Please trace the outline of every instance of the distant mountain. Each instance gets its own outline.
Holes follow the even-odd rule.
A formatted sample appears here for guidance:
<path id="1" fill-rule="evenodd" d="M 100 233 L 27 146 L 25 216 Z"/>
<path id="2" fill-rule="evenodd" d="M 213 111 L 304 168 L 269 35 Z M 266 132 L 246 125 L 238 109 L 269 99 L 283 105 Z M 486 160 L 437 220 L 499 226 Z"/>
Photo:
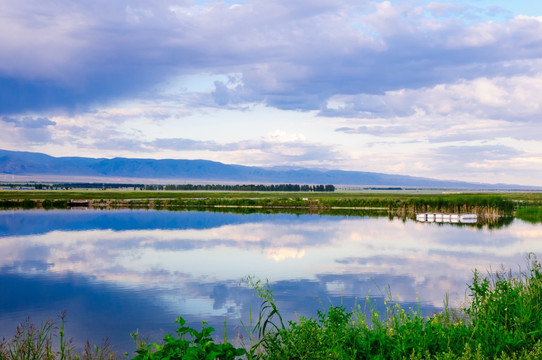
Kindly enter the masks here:
<path id="1" fill-rule="evenodd" d="M 204 181 L 247 183 L 284 183 L 350 185 L 383 187 L 381 186 L 407 187 L 446 188 L 497 189 L 520 189 L 528 187 L 514 185 L 470 183 L 455 181 L 446 181 L 400 175 L 392 175 L 369 172 L 278 167 L 274 168 L 265 168 L 225 164 L 218 162 L 203 160 L 165 160 L 126 158 L 112 158 L 54 157 L 40 153 L 22 152 L 0 150 L 0 174 L 32 176 L 38 178 L 39 176 L 80 177 L 155 179 L 175 181 L 186 180 L 195 182 Z"/>

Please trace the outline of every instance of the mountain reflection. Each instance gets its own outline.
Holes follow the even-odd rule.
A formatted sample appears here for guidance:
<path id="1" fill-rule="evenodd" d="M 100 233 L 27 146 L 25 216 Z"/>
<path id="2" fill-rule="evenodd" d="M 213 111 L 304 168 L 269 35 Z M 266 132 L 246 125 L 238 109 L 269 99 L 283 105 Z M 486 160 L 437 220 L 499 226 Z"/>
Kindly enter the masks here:
<path id="1" fill-rule="evenodd" d="M 523 264 L 527 252 L 541 253 L 542 226 L 515 221 L 505 228 L 495 229 L 418 223 L 408 220 L 382 218 L 304 215 L 227 214 L 199 212 L 131 211 L 13 211 L 0 213 L 0 281 L 4 290 L 0 298 L 0 336 L 10 336 L 17 322 L 30 315 L 40 318 L 54 316 L 64 310 L 68 311 L 67 331 L 73 330 L 72 336 L 96 341 L 108 334 L 125 349 L 130 349 L 129 334 L 137 329 L 151 336 L 172 328 L 175 317 L 182 315 L 198 327 L 201 320 L 208 320 L 219 330 L 225 316 L 232 327 L 248 316 L 250 301 L 253 311 L 260 305 L 252 290 L 238 284 L 247 274 L 269 280 L 283 315 L 289 320 L 303 314 L 311 316 L 331 303 L 350 307 L 368 294 L 382 296 L 389 286 L 393 299 L 416 307 L 416 298 L 420 298 L 425 311 L 430 312 L 441 306 L 447 292 L 456 304 L 464 300 L 466 287 L 475 267 L 483 271 L 502 265 L 515 269 Z"/>

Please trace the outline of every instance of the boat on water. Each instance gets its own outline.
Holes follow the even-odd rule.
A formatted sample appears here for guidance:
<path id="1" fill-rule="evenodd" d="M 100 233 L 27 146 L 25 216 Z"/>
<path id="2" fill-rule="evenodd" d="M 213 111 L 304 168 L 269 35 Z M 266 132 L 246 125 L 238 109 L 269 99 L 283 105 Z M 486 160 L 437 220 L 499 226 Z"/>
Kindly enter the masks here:
<path id="1" fill-rule="evenodd" d="M 460 222 L 467 223 L 476 223 L 477 221 L 477 215 L 475 214 L 461 214 L 459 217 Z"/>
<path id="2" fill-rule="evenodd" d="M 477 214 L 458 214 L 436 213 L 420 213 L 416 215 L 416 220 L 422 222 L 433 222 L 454 223 L 477 223 Z"/>

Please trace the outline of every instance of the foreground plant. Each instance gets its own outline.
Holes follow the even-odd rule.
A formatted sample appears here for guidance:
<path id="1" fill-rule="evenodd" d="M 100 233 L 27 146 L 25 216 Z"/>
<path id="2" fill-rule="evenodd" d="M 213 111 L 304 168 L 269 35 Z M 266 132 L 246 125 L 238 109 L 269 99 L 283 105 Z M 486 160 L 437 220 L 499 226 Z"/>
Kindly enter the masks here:
<path id="1" fill-rule="evenodd" d="M 202 322 L 202 331 L 198 331 L 192 328 L 185 326 L 186 322 L 181 316 L 175 321 L 179 326 L 176 332 L 177 338 L 168 333 L 164 338 L 163 344 L 152 343 L 152 344 L 139 343 L 136 353 L 139 354 L 132 360 L 157 360 L 161 359 L 176 360 L 187 360 L 191 359 L 198 360 L 212 360 L 216 359 L 225 360 L 230 360 L 245 354 L 245 350 L 241 348 L 236 348 L 231 344 L 226 341 L 221 344 L 216 344 L 210 335 L 215 329 L 206 325 L 206 322 Z M 138 335 L 133 333 L 134 340 L 138 341 Z"/>
<path id="2" fill-rule="evenodd" d="M 318 312 L 317 318 L 303 318 L 289 324 L 288 328 L 275 325 L 260 333 L 259 352 L 251 351 L 252 358 L 267 359 L 542 359 L 542 278 L 541 267 L 535 256 L 530 255 L 527 271 L 515 275 L 510 272 L 501 272 L 483 277 L 476 270 L 470 286 L 470 305 L 463 310 L 450 310 L 446 300 L 444 310 L 425 319 L 418 309 L 404 309 L 389 297 L 385 302 L 386 314 L 376 311 L 375 303 L 367 296 L 365 309 L 360 306 L 349 313 L 341 306 L 331 306 L 327 312 Z M 275 316 L 280 317 L 272 296 L 268 294 L 265 302 Z"/>
<path id="3" fill-rule="evenodd" d="M 526 347 L 531 347 L 537 342 L 542 340 L 542 274 L 540 264 L 535 257 L 531 254 L 527 272 L 514 275 L 510 272 L 501 271 L 492 276 L 482 278 L 479 273 L 475 270 L 473 282 L 469 287 L 472 294 L 471 306 L 465 310 L 471 320 L 472 337 L 476 338 L 487 356 L 493 356 L 502 352 L 508 353 L 517 351 Z"/>
<path id="4" fill-rule="evenodd" d="M 43 321 L 39 327 L 33 324 L 28 317 L 26 321 L 18 325 L 13 338 L 9 341 L 3 341 L 0 345 L 0 359 L 22 359 L 43 360 L 56 359 L 52 349 L 52 336 L 54 324 L 51 320 Z"/>
<path id="5" fill-rule="evenodd" d="M 119 358 L 113 350 L 107 338 L 104 342 L 102 346 L 92 346 L 87 342 L 85 346 L 83 354 L 79 355 L 74 352 L 71 339 L 67 339 L 64 332 L 64 321 L 66 313 L 64 311 L 59 315 L 60 323 L 59 327 L 50 319 L 42 322 L 39 327 L 34 324 L 29 317 L 23 323 L 19 324 L 12 339 L 8 340 L 4 339 L 0 343 L 0 360 L 114 360 Z M 58 347 L 54 347 L 54 337 L 59 339 Z"/>

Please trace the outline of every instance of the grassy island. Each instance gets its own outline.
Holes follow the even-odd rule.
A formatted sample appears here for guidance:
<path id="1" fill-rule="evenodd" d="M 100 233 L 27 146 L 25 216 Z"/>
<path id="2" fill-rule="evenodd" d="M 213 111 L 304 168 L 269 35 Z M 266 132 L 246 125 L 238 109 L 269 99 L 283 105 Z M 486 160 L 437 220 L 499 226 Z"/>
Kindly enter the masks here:
<path id="1" fill-rule="evenodd" d="M 251 209 L 255 211 L 277 211 L 297 213 L 329 213 L 335 211 L 342 211 L 355 216 L 358 211 L 375 210 L 383 211 L 395 216 L 411 217 L 420 212 L 475 213 L 482 218 L 509 217 L 515 215 L 532 222 L 540 221 L 542 212 L 542 193 L 434 193 L 429 192 L 377 191 L 353 192 L 343 191 L 325 192 L 241 191 L 193 191 L 141 190 L 137 191 L 121 190 L 90 190 L 8 190 L 0 191 L 0 208 L 39 208 L 48 209 L 75 206 L 87 206 L 91 208 L 149 208 L 175 210 L 186 209 Z"/>

